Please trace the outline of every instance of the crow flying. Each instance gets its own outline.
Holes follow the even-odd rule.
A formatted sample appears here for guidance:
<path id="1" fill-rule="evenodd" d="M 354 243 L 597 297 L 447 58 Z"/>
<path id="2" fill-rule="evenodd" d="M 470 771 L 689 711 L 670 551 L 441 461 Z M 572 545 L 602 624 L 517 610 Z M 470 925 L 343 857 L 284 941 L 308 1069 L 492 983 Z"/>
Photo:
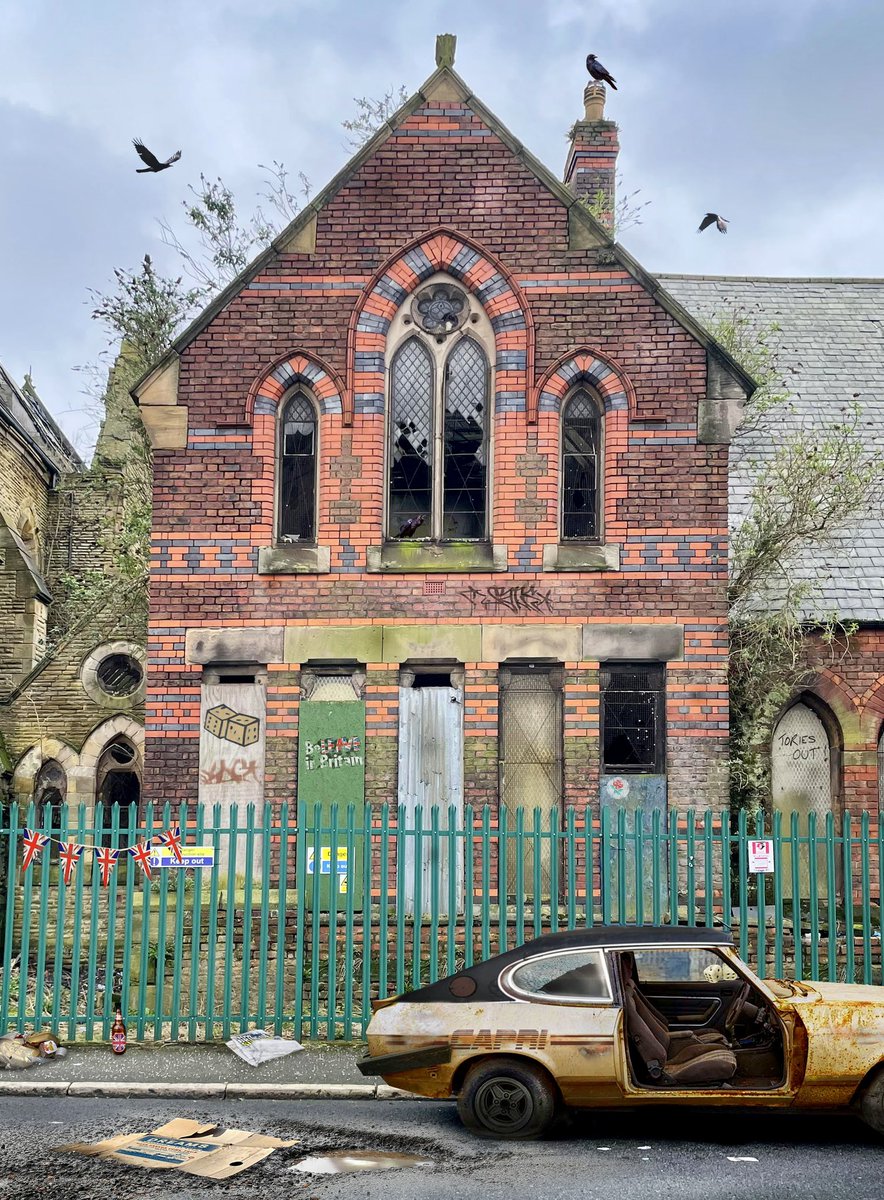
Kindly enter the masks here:
<path id="1" fill-rule="evenodd" d="M 588 54 L 586 62 L 586 66 L 589 73 L 594 80 L 606 82 L 611 86 L 613 90 L 617 90 L 616 82 L 607 70 L 594 54 Z"/>
<path id="2" fill-rule="evenodd" d="M 708 227 L 714 223 L 720 233 L 727 233 L 728 219 L 722 217 L 715 213 L 706 213 L 701 222 L 697 232 L 702 232 Z"/>
<path id="3" fill-rule="evenodd" d="M 400 527 L 397 536 L 399 539 L 413 536 L 416 531 L 424 522 L 424 517 L 420 515 L 411 518 L 404 522 Z"/>
<path id="4" fill-rule="evenodd" d="M 155 173 L 166 169 L 181 158 L 181 151 L 179 150 L 163 163 L 138 139 L 133 139 L 133 144 L 140 158 L 147 166 L 136 169 L 136 173 Z"/>

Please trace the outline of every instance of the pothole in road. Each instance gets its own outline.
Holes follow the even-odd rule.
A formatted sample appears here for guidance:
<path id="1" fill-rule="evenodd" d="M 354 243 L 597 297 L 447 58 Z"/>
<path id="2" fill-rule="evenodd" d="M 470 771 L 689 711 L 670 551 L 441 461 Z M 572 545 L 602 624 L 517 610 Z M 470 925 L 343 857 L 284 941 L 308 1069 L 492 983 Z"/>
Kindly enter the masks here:
<path id="1" fill-rule="evenodd" d="M 343 1150 L 331 1154 L 320 1156 L 309 1156 L 302 1159 L 288 1169 L 295 1172 L 318 1175 L 331 1175 L 362 1171 L 399 1169 L 433 1165 L 431 1160 L 393 1151 Z"/>

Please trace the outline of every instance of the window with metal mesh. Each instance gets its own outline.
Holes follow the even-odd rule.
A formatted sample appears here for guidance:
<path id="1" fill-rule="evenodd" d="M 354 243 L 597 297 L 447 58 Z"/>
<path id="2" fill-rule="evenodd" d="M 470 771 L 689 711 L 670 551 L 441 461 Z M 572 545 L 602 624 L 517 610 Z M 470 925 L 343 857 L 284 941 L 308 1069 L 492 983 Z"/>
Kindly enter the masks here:
<path id="1" fill-rule="evenodd" d="M 599 471 L 600 415 L 598 406 L 586 390 L 578 390 L 568 401 L 564 409 L 562 421 L 562 539 L 591 540 L 599 537 Z"/>
<path id="2" fill-rule="evenodd" d="M 140 664 L 131 654 L 116 653 L 107 656 L 99 664 L 96 671 L 97 680 L 105 693 L 121 697 L 131 695 L 140 687 L 143 677 L 143 670 Z"/>
<path id="3" fill-rule="evenodd" d="M 486 530 L 487 413 L 488 363 L 481 345 L 466 337 L 451 352 L 446 362 L 445 372 L 443 472 L 444 483 L 442 537 L 448 539 L 482 539 Z"/>
<path id="4" fill-rule="evenodd" d="M 391 372 L 391 451 L 388 535 L 396 538 L 406 522 L 421 515 L 426 525 L 422 531 L 428 535 L 431 531 L 432 487 L 434 368 L 430 353 L 417 338 L 410 338 L 398 351 L 393 360 Z"/>
<path id="5" fill-rule="evenodd" d="M 665 674 L 663 666 L 643 665 L 607 667 L 601 671 L 603 773 L 662 773 L 664 769 L 665 715 Z"/>
<path id="6" fill-rule="evenodd" d="M 316 413 L 313 405 L 306 395 L 299 392 L 286 403 L 283 413 L 281 433 L 281 457 L 278 532 L 281 540 L 312 541 L 315 535 Z"/>

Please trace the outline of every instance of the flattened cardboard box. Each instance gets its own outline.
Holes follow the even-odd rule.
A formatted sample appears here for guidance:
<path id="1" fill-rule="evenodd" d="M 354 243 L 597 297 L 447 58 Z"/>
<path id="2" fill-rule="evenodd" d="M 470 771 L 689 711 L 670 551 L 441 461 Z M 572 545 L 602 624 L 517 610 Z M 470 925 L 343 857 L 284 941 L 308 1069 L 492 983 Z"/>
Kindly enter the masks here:
<path id="1" fill-rule="evenodd" d="M 154 1169 L 177 1169 L 196 1176 L 217 1180 L 222 1180 L 238 1174 L 269 1156 L 275 1148 L 289 1147 L 297 1143 L 243 1130 L 231 1129 L 219 1133 L 213 1124 L 203 1124 L 177 1117 L 148 1134 L 119 1135 L 95 1144 L 78 1143 L 57 1147 L 58 1151 L 66 1151 L 118 1161 L 128 1165 Z"/>

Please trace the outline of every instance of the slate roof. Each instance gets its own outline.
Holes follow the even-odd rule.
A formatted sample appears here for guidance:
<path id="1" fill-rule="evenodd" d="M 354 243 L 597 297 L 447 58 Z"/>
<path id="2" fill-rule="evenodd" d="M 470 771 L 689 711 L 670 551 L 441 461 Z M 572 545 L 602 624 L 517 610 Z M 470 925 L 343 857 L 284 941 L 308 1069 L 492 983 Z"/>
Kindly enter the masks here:
<path id="1" fill-rule="evenodd" d="M 884 279 L 710 277 L 658 274 L 661 285 L 703 324 L 712 325 L 716 318 L 739 311 L 762 329 L 779 324 L 777 360 L 791 395 L 789 405 L 771 412 L 759 430 L 736 440 L 731 449 L 731 520 L 739 522 L 753 474 L 753 464 L 774 448 L 778 434 L 800 428 L 820 428 L 839 419 L 843 405 L 860 404 L 862 429 L 874 449 L 884 456 Z M 871 510 L 838 532 L 828 547 L 805 554 L 799 566 L 800 575 L 818 580 L 821 594 L 818 609 L 835 610 L 842 618 L 868 622 L 884 622 L 884 507 L 876 502 Z"/>
<path id="2" fill-rule="evenodd" d="M 50 415 L 29 383 L 20 388 L 0 364 L 0 416 L 32 445 L 58 472 L 82 470 L 83 464 L 78 454 Z"/>

